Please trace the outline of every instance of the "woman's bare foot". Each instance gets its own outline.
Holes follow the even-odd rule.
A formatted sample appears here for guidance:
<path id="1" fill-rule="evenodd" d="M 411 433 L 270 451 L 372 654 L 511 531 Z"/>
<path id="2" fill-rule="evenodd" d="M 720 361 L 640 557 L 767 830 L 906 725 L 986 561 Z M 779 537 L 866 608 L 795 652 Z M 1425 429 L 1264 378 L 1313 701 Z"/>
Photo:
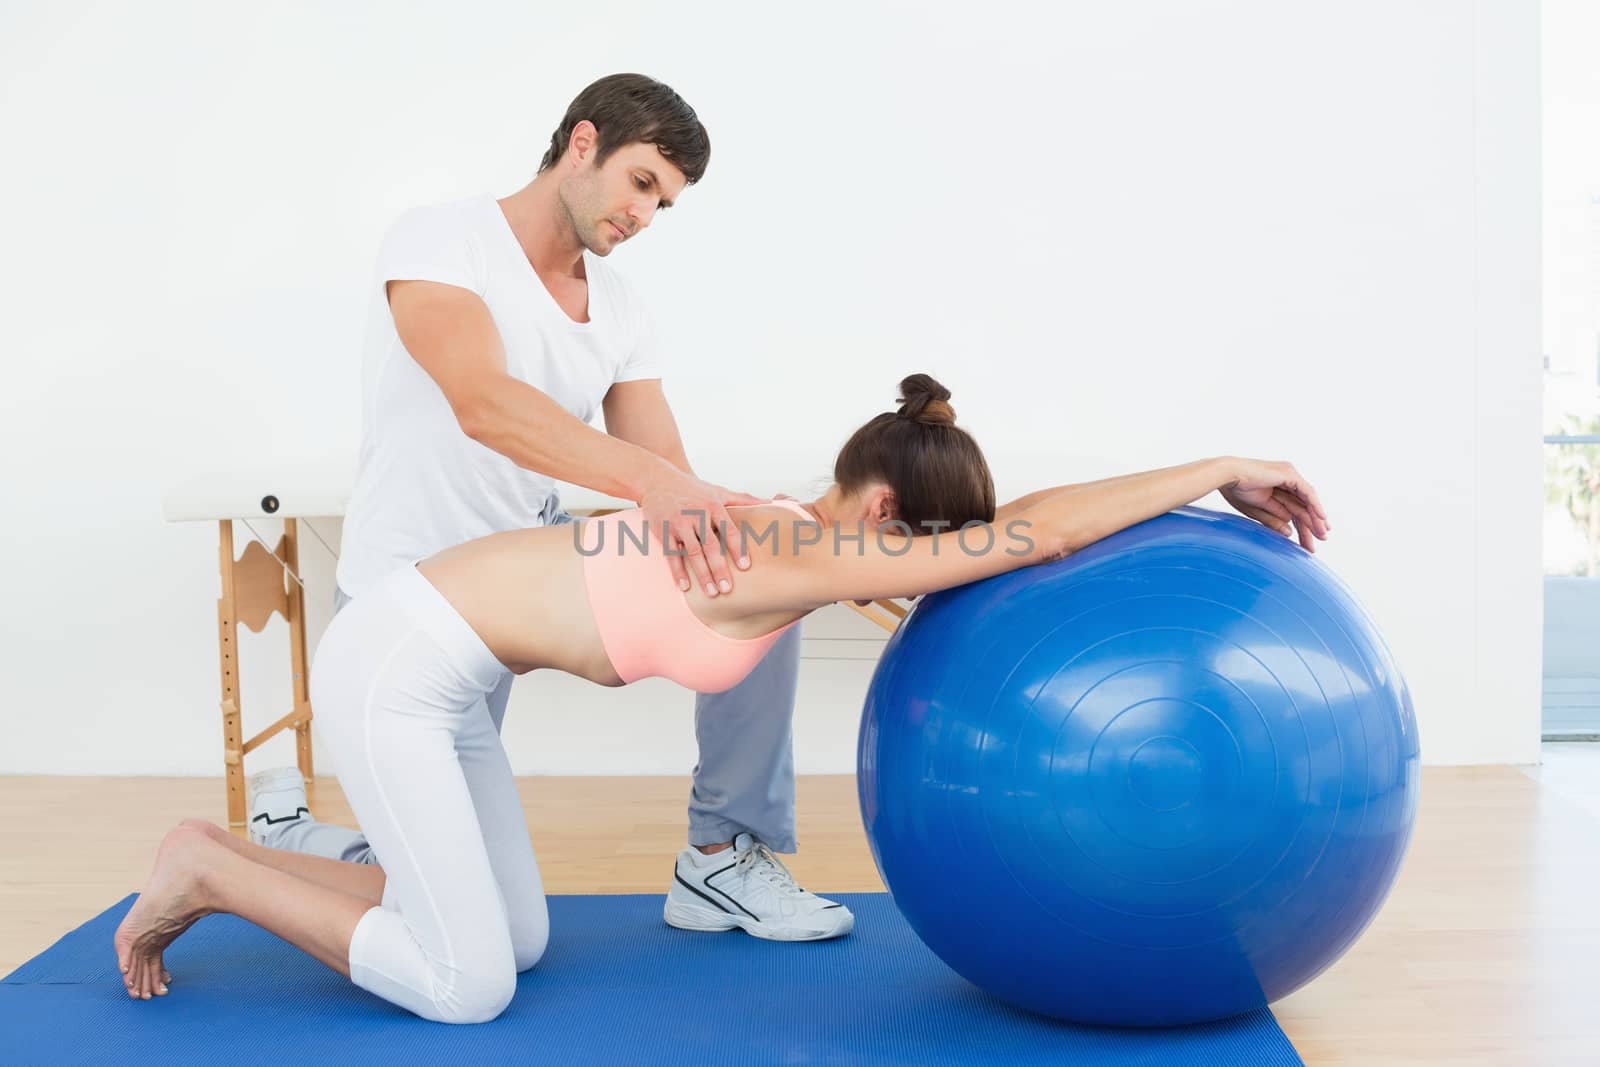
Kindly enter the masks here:
<path id="1" fill-rule="evenodd" d="M 138 1000 L 166 994 L 171 977 L 163 965 L 162 953 L 166 947 L 210 910 L 204 882 L 212 852 L 220 846 L 195 827 L 181 826 L 168 833 L 160 845 L 151 877 L 113 937 L 120 970 L 130 996 Z"/>

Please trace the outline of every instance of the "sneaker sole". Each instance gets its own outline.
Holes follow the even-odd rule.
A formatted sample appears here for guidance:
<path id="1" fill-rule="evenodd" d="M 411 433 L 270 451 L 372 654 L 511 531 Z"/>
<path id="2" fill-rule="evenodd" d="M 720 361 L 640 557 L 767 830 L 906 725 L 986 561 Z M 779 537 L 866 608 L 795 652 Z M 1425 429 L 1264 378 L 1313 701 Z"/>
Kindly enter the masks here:
<path id="1" fill-rule="evenodd" d="M 669 897 L 664 905 L 664 919 L 668 925 L 680 929 L 701 932 L 725 932 L 738 929 L 758 938 L 776 941 L 817 941 L 843 936 L 853 931 L 853 916 L 849 915 L 833 929 L 821 931 L 791 928 L 774 928 L 757 920 L 675 901 Z"/>

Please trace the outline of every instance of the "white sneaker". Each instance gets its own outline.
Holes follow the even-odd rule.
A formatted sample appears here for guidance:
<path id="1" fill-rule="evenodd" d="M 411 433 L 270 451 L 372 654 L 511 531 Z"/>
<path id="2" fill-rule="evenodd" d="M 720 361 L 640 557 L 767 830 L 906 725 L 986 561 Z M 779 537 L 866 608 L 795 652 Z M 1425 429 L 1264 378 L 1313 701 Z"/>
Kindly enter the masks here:
<path id="1" fill-rule="evenodd" d="M 285 825 L 310 816 L 303 776 L 295 766 L 269 769 L 249 776 L 247 782 L 250 803 L 249 830 L 250 841 L 259 844 L 268 844 L 268 838 Z"/>
<path id="2" fill-rule="evenodd" d="M 770 940 L 804 941 L 828 939 L 851 933 L 854 915 L 845 906 L 810 893 L 797 885 L 789 871 L 770 849 L 747 832 L 737 835 L 733 848 L 707 856 L 691 846 L 679 853 L 673 881 L 664 906 L 664 920 L 675 928 L 698 931 L 723 931 L 739 928 L 755 936 Z"/>

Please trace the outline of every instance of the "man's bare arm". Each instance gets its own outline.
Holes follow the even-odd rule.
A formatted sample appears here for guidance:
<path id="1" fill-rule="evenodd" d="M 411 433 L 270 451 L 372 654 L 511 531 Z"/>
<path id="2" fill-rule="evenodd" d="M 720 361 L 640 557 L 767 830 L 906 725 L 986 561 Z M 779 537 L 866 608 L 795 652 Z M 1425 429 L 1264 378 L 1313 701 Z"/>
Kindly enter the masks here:
<path id="1" fill-rule="evenodd" d="M 387 294 L 399 337 L 412 357 L 438 384 L 465 434 L 529 470 L 636 502 L 654 470 L 667 462 L 647 450 L 587 426 L 542 391 L 507 374 L 502 342 L 487 306 L 476 294 L 455 286 L 425 281 L 390 281 Z"/>
<path id="2" fill-rule="evenodd" d="M 525 468 L 639 504 L 653 528 L 665 527 L 668 567 L 683 589 L 692 580 L 713 596 L 731 589 L 731 572 L 715 532 L 733 528 L 725 504 L 741 502 L 741 495 L 702 481 L 649 450 L 588 426 L 543 392 L 507 373 L 503 344 L 488 308 L 476 294 L 459 287 L 434 282 L 393 280 L 387 284 L 388 299 L 398 334 L 409 354 L 441 388 L 464 434 Z"/>
<path id="3" fill-rule="evenodd" d="M 685 452 L 680 433 L 659 378 L 615 383 L 608 392 L 603 402 L 604 421 L 608 433 L 659 456 L 685 472 L 694 473 Z"/>

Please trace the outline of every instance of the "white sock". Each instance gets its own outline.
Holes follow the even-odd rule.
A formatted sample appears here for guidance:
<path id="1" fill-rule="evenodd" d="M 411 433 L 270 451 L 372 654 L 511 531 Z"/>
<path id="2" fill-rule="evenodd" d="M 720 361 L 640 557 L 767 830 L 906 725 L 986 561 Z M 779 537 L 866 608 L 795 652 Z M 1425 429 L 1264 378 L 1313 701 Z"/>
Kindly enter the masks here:
<path id="1" fill-rule="evenodd" d="M 698 867 L 703 867 L 725 859 L 734 850 L 730 847 L 709 855 L 703 854 L 697 846 L 690 845 L 688 849 L 692 864 Z"/>

